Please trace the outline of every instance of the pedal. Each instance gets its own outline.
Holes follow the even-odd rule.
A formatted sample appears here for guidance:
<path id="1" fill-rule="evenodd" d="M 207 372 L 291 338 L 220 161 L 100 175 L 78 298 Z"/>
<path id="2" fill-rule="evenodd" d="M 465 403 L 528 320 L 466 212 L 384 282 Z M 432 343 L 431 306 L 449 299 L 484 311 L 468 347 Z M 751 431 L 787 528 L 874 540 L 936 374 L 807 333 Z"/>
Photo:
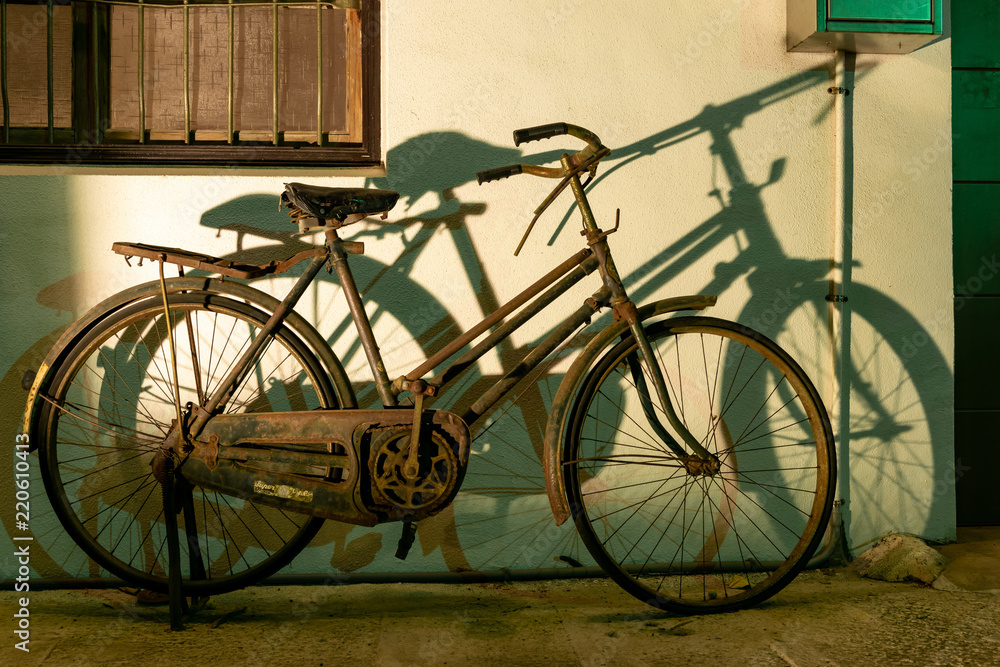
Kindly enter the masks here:
<path id="1" fill-rule="evenodd" d="M 412 545 L 415 539 L 416 531 L 416 524 L 411 521 L 404 521 L 401 536 L 399 540 L 395 557 L 401 560 L 405 560 Z"/>

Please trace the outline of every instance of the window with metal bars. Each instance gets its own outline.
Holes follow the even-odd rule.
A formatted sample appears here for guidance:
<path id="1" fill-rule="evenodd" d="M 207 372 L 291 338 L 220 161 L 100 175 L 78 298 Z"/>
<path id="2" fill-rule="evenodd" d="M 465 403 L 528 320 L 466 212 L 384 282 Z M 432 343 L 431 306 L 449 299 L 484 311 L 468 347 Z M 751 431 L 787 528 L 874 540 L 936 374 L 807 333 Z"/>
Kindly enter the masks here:
<path id="1" fill-rule="evenodd" d="M 380 8 L 377 0 L 45 0 L 0 0 L 0 91 L 3 103 L 0 162 L 11 164 L 81 164 L 231 166 L 378 166 L 380 162 Z"/>

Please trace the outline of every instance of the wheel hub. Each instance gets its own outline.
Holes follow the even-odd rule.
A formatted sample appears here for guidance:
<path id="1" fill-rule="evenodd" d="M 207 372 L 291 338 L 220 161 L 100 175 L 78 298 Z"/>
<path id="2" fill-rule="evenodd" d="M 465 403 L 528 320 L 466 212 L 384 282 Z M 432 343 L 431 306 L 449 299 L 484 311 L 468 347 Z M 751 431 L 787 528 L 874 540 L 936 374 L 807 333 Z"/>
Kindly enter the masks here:
<path id="1" fill-rule="evenodd" d="M 689 455 L 683 458 L 683 464 L 689 475 L 696 477 L 699 476 L 713 477 L 718 474 L 721 468 L 720 460 L 717 456 L 713 455 L 708 459 L 704 460 L 695 455 Z"/>

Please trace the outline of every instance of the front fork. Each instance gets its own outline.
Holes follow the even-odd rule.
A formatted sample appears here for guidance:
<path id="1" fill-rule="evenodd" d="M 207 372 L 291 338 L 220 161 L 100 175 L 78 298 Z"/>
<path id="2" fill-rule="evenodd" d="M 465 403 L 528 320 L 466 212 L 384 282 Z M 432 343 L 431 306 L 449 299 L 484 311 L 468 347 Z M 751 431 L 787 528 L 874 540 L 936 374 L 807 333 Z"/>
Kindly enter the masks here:
<path id="1" fill-rule="evenodd" d="M 686 459 L 692 458 L 689 451 L 702 461 L 710 461 L 715 459 L 691 433 L 677 414 L 667 390 L 664 375 L 654 353 L 641 323 L 635 315 L 635 307 L 630 300 L 615 308 L 616 314 L 624 311 L 633 337 L 638 345 L 638 354 L 632 353 L 626 359 L 632 378 L 637 390 L 645 417 L 656 435 L 679 457 Z M 666 429 L 655 411 L 652 398 L 654 394 L 670 426 L 690 450 L 686 451 Z M 647 375 L 652 380 L 654 392 L 650 393 L 646 379 Z"/>

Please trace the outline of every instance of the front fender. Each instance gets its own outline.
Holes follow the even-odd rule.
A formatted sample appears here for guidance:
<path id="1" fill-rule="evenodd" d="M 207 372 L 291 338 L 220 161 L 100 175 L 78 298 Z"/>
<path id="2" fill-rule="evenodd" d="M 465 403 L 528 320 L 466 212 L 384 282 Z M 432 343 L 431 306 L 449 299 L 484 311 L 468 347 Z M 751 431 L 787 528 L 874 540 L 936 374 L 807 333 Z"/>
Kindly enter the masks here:
<path id="1" fill-rule="evenodd" d="M 32 452 L 39 441 L 35 433 L 42 393 L 48 389 L 57 368 L 65 356 L 92 326 L 124 307 L 146 298 L 160 298 L 160 284 L 157 280 L 141 284 L 118 293 L 99 303 L 73 324 L 62 334 L 39 367 L 29 392 L 24 417 L 22 433 L 28 434 Z M 284 324 L 296 333 L 317 356 L 325 367 L 337 396 L 344 408 L 357 408 L 356 400 L 345 371 L 325 340 L 310 323 L 293 311 L 287 317 Z M 250 286 L 237 282 L 205 277 L 178 277 L 165 280 L 167 294 L 201 292 L 239 299 L 270 313 L 278 307 L 279 300 Z"/>
<path id="2" fill-rule="evenodd" d="M 543 452 L 543 467 L 546 483 L 546 489 L 556 524 L 561 526 L 570 516 L 560 463 L 563 456 L 562 445 L 568 417 L 574 400 L 585 377 L 604 352 L 619 342 L 620 337 L 629 330 L 629 323 L 623 319 L 608 326 L 594 337 L 574 361 L 558 388 L 548 417 Z M 702 310 L 715 304 L 718 297 L 697 295 L 664 299 L 638 308 L 637 314 L 641 322 L 663 314 L 686 310 Z"/>

